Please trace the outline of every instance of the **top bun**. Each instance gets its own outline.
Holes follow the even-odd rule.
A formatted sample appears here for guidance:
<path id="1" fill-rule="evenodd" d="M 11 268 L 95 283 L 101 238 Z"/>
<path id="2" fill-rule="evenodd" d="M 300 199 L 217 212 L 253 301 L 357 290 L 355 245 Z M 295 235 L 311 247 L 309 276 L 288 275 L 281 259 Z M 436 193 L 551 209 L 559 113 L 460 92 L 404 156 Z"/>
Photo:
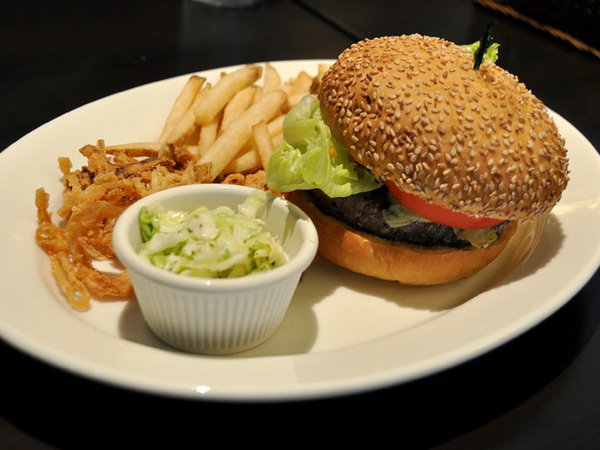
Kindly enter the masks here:
<path id="1" fill-rule="evenodd" d="M 549 212 L 558 201 L 568 181 L 568 162 L 564 142 L 546 108 L 515 76 L 491 62 L 484 62 L 475 71 L 473 52 L 443 39 L 414 34 L 365 40 L 355 44 L 343 52 L 322 79 L 319 96 L 324 117 L 334 134 L 358 162 L 385 181 L 392 181 L 405 191 L 419 196 L 439 206 L 467 214 L 512 220 Z"/>

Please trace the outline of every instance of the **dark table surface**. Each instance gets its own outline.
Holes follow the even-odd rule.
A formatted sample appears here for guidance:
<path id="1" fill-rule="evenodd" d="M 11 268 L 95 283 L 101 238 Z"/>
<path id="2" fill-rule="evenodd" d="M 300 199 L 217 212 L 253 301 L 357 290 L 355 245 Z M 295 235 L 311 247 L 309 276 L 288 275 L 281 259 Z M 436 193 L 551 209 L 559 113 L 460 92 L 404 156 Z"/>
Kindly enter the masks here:
<path id="1" fill-rule="evenodd" d="M 206 445 L 209 437 L 216 437 L 215 443 L 247 444 L 283 447 L 293 444 L 349 445 L 353 448 L 410 448 L 583 449 L 600 448 L 600 275 L 598 271 L 575 297 L 551 317 L 516 339 L 474 360 L 423 379 L 385 389 L 339 398 L 269 404 L 218 403 L 187 401 L 129 391 L 89 380 L 43 363 L 0 341 L 1 380 L 0 387 L 0 449 L 27 449 L 123 447 L 130 445 Z M 267 1 L 247 10 L 219 10 L 184 0 L 130 2 L 117 0 L 3 2 L 0 7 L 0 150 L 40 125 L 83 104 L 138 85 L 178 75 L 240 63 L 312 58 L 334 58 L 353 42 L 366 37 L 417 32 L 440 36 L 462 44 L 478 39 L 490 18 L 496 18 L 495 40 L 501 43 L 501 65 L 519 76 L 535 94 L 579 129 L 596 148 L 600 148 L 600 60 L 529 26 L 477 6 L 469 0 L 368 1 L 346 0 Z"/>

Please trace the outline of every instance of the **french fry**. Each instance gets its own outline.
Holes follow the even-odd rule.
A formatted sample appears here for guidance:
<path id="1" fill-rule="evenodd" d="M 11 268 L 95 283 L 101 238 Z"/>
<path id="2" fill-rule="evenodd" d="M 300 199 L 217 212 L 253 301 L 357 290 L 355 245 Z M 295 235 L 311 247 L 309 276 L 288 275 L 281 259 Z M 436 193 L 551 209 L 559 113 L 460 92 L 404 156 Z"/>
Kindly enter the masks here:
<path id="1" fill-rule="evenodd" d="M 302 99 L 305 95 L 308 95 L 308 92 L 300 92 L 289 95 L 286 100 L 286 107 L 288 110 L 292 108 L 298 104 Z"/>
<path id="2" fill-rule="evenodd" d="M 187 81 L 183 88 L 176 99 L 165 122 L 160 136 L 157 142 L 162 142 L 166 140 L 172 130 L 192 104 L 198 92 L 206 80 L 206 78 L 195 75 L 192 75 Z"/>
<path id="3" fill-rule="evenodd" d="M 318 66 L 317 78 L 318 77 L 322 77 L 329 68 L 330 66 L 330 64 L 323 63 L 319 63 Z"/>
<path id="4" fill-rule="evenodd" d="M 280 89 L 281 87 L 281 78 L 278 72 L 273 65 L 266 61 L 265 65 L 265 69 L 263 86 L 264 92 L 269 92 L 273 90 Z"/>
<path id="5" fill-rule="evenodd" d="M 281 115 L 271 120 L 268 124 L 269 131 L 271 136 L 274 136 L 278 134 L 281 134 L 283 130 L 283 123 L 285 119 L 286 115 Z"/>
<path id="6" fill-rule="evenodd" d="M 295 80 L 292 81 L 291 90 L 291 94 L 295 94 L 303 92 L 308 92 L 313 81 L 313 77 L 306 72 L 302 70 L 298 75 Z"/>
<path id="7" fill-rule="evenodd" d="M 272 136 L 273 145 L 276 147 L 281 143 L 282 143 L 284 139 L 283 137 L 283 133 L 277 133 Z"/>
<path id="8" fill-rule="evenodd" d="M 253 137 L 262 166 L 262 168 L 266 169 L 269 159 L 274 150 L 274 146 L 269 128 L 265 121 L 261 121 L 256 124 L 252 126 Z"/>
<path id="9" fill-rule="evenodd" d="M 252 146 L 242 150 L 223 170 L 220 175 L 224 176 L 237 173 L 247 173 L 254 172 L 262 168 L 262 162 L 255 146 Z"/>
<path id="10" fill-rule="evenodd" d="M 260 101 L 262 98 L 264 94 L 264 90 L 262 86 L 256 86 L 255 94 L 253 100 L 253 104 L 254 104 Z"/>
<path id="11" fill-rule="evenodd" d="M 292 94 L 293 92 L 293 88 L 292 83 L 291 81 L 287 81 L 282 83 L 282 87 L 281 88 L 288 96 Z"/>
<path id="12" fill-rule="evenodd" d="M 252 136 L 252 126 L 262 120 L 269 121 L 278 112 L 285 101 L 286 96 L 284 92 L 280 90 L 276 90 L 265 94 L 259 102 L 253 105 L 219 137 L 211 147 L 202 155 L 198 161 L 198 165 L 210 164 L 210 174 L 213 181 L 221 172 L 235 157 L 246 143 Z"/>
<path id="13" fill-rule="evenodd" d="M 240 151 L 222 172 L 221 175 L 229 175 L 237 172 L 244 173 L 255 171 L 262 168 L 266 168 L 261 160 L 259 151 L 255 139 L 251 139 L 243 145 Z M 281 114 L 272 119 L 267 125 L 268 134 L 271 136 L 274 144 L 280 143 L 283 139 L 283 122 L 285 115 Z"/>
<path id="14" fill-rule="evenodd" d="M 253 104 L 257 87 L 254 85 L 250 85 L 237 92 L 226 105 L 223 110 L 223 113 L 219 130 L 219 134 L 221 134 Z"/>
<path id="15" fill-rule="evenodd" d="M 195 121 L 197 125 L 205 125 L 211 122 L 214 118 L 225 106 L 233 97 L 238 91 L 252 84 L 259 79 L 262 73 L 262 67 L 250 64 L 223 76 L 219 80 L 210 91 L 205 100 L 194 109 Z"/>
<path id="16" fill-rule="evenodd" d="M 166 144 L 183 145 L 188 138 L 193 134 L 197 127 L 195 112 L 196 109 L 207 101 L 212 89 L 211 85 L 207 84 L 204 88 L 198 91 L 191 106 L 186 111 L 172 129 L 166 139 L 162 142 Z"/>
<path id="17" fill-rule="evenodd" d="M 217 138 L 218 133 L 221 120 L 222 113 L 219 113 L 211 122 L 205 125 L 201 126 L 199 131 L 198 148 L 198 155 L 203 155 L 206 151 L 209 148 L 213 145 Z"/>

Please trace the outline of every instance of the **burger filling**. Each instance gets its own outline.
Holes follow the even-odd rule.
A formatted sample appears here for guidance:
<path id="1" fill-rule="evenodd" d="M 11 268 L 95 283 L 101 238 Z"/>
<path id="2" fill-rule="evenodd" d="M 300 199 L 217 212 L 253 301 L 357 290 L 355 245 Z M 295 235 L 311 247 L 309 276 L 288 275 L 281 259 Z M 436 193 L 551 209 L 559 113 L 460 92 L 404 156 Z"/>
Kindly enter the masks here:
<path id="1" fill-rule="evenodd" d="M 313 95 L 308 95 L 289 112 L 284 121 L 284 141 L 270 158 L 266 172 L 267 186 L 274 191 L 287 192 L 298 190 L 308 190 L 312 192 L 318 206 L 323 212 L 365 232 L 391 240 L 426 246 L 445 246 L 459 248 L 470 246 L 485 248 L 496 240 L 505 224 L 500 224 L 490 228 L 471 230 L 459 229 L 419 217 L 401 204 L 390 192 L 383 182 L 354 160 L 348 152 L 332 134 L 322 115 L 318 98 Z"/>
<path id="2" fill-rule="evenodd" d="M 484 248 L 494 242 L 504 227 L 506 222 L 500 224 L 490 228 L 475 230 L 463 230 L 432 222 L 417 216 L 397 201 L 394 196 L 390 194 L 387 188 L 382 187 L 375 190 L 344 197 L 331 198 L 318 189 L 311 191 L 316 204 L 322 212 L 341 221 L 361 231 L 393 241 L 402 242 L 429 247 L 442 246 L 457 248 L 473 247 Z"/>

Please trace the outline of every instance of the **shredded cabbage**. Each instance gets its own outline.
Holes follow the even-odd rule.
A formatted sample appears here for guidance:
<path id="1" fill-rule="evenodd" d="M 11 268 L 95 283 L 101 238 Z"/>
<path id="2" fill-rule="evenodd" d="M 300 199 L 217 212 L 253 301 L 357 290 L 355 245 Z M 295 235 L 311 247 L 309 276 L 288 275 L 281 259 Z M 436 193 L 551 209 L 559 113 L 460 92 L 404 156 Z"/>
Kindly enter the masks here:
<path id="1" fill-rule="evenodd" d="M 210 210 L 204 206 L 190 212 L 165 210 L 161 204 L 157 203 L 141 209 L 139 217 L 143 243 L 139 253 L 155 265 L 168 271 L 183 275 L 210 278 L 233 278 L 270 270 L 287 262 L 287 257 L 282 246 L 275 236 L 264 230 L 263 224 L 257 217 L 259 212 L 266 202 L 267 192 L 256 190 L 238 207 L 238 211 L 222 206 Z"/>
<path id="2" fill-rule="evenodd" d="M 372 174 L 355 162 L 349 153 L 333 135 L 323 119 L 318 98 L 314 95 L 307 95 L 286 116 L 283 127 L 284 140 L 270 158 L 266 170 L 267 185 L 271 189 L 282 192 L 302 190 L 320 189 L 330 197 L 344 197 L 378 188 L 381 184 Z"/>

